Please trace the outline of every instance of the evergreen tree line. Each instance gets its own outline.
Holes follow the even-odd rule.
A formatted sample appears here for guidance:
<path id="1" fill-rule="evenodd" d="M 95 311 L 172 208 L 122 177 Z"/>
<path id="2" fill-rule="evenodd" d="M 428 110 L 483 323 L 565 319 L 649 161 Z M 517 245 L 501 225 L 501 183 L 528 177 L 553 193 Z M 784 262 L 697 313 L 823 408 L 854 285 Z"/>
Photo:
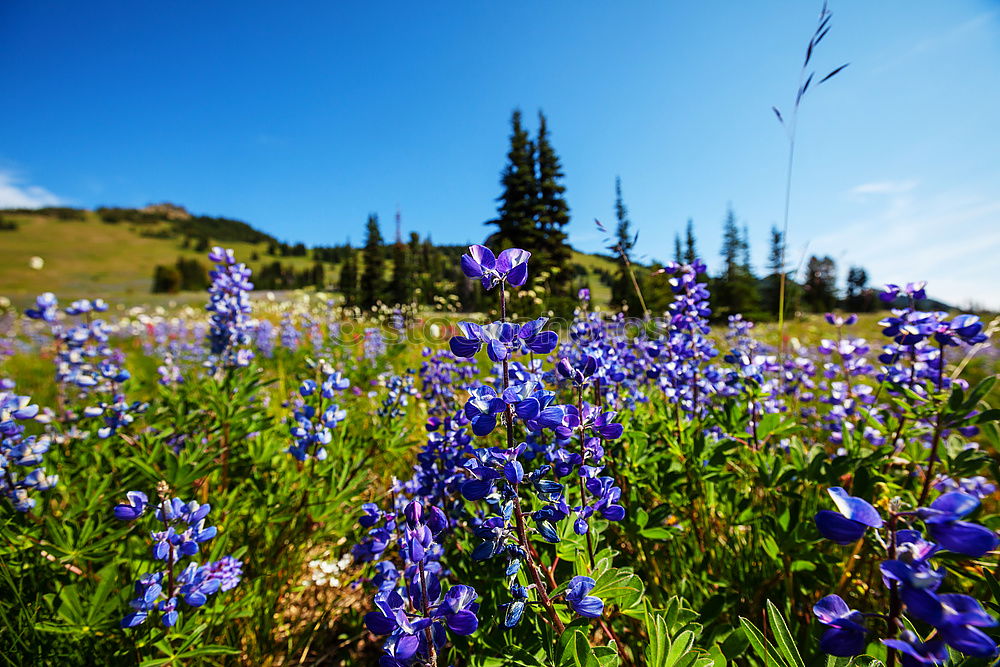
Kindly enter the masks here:
<path id="1" fill-rule="evenodd" d="M 158 265 L 154 266 L 152 289 L 152 293 L 175 293 L 181 291 L 198 291 L 206 289 L 209 285 L 208 270 L 205 264 L 198 260 L 179 257 L 174 265 Z"/>
<path id="2" fill-rule="evenodd" d="M 287 244 L 283 242 L 271 241 L 268 245 L 267 254 L 273 257 L 306 257 L 309 253 L 308 249 L 304 243 Z M 319 259 L 314 253 L 314 259 Z"/>
<path id="3" fill-rule="evenodd" d="M 322 263 L 316 262 L 311 266 L 297 271 L 292 265 L 282 265 L 278 260 L 265 264 L 254 270 L 252 280 L 256 289 L 278 290 L 314 287 L 319 290 L 327 289 L 326 272 Z"/>
<path id="4" fill-rule="evenodd" d="M 299 270 L 290 265 L 283 265 L 278 260 L 253 268 L 252 280 L 256 290 L 278 290 L 311 287 L 327 289 L 326 272 L 323 265 L 318 262 L 309 267 Z M 155 293 L 176 293 L 182 291 L 201 291 L 207 289 L 210 284 L 208 267 L 200 260 L 180 257 L 174 265 L 158 265 L 154 267 L 151 291 Z"/>
<path id="5" fill-rule="evenodd" d="M 752 267 L 749 234 L 746 224 L 739 224 L 735 213 L 730 205 L 723 220 L 721 255 L 722 262 L 718 274 L 707 278 L 712 295 L 711 300 L 715 318 L 722 320 L 737 313 L 759 320 L 776 318 L 779 307 L 781 273 L 785 273 L 786 285 L 784 306 L 786 317 L 800 311 L 827 312 L 839 307 L 856 312 L 870 312 L 880 307 L 876 291 L 868 286 L 868 275 L 864 267 L 852 266 L 848 271 L 845 291 L 841 292 L 837 285 L 837 269 L 835 260 L 828 256 L 810 255 L 800 282 L 794 280 L 799 272 L 783 265 L 783 235 L 776 227 L 771 227 L 769 253 L 763 276 L 758 276 Z M 601 280 L 612 288 L 611 307 L 625 307 L 630 313 L 643 314 L 636 287 L 645 299 L 647 309 L 653 313 L 661 312 L 672 297 L 662 276 L 654 274 L 660 265 L 635 267 L 632 255 L 637 241 L 622 194 L 621 180 L 617 178 L 615 186 L 615 203 L 616 229 L 608 249 L 618 258 L 619 273 L 601 275 Z M 690 263 L 701 256 L 698 250 L 693 221 L 688 219 L 684 235 L 675 234 L 673 261 L 680 263 Z"/>
<path id="6" fill-rule="evenodd" d="M 364 247 L 355 249 L 348 245 L 337 250 L 343 257 L 338 285 L 346 303 L 368 309 L 380 302 L 387 305 L 414 303 L 435 307 L 443 306 L 442 300 L 454 294 L 463 308 L 479 308 L 482 289 L 465 277 L 460 268 L 460 256 L 468 249 L 464 246 L 435 246 L 430 238 L 421 238 L 417 232 L 411 233 L 407 242 L 385 243 L 380 229 L 377 215 L 371 213 L 366 222 Z"/>

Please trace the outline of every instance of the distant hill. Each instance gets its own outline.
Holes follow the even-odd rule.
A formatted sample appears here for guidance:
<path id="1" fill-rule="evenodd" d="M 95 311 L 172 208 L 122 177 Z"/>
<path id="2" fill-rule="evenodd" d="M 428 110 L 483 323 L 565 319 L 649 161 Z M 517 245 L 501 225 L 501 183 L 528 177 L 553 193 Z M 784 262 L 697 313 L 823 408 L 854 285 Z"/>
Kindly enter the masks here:
<path id="1" fill-rule="evenodd" d="M 205 256 L 210 245 L 223 245 L 234 249 L 238 258 L 258 272 L 267 264 L 278 262 L 297 271 L 306 270 L 322 259 L 327 285 L 335 285 L 339 275 L 339 265 L 329 248 L 313 249 L 300 244 L 287 244 L 245 222 L 227 218 L 196 215 L 175 204 L 159 203 L 139 209 L 104 207 L 92 211 L 72 208 L 16 209 L 0 210 L 0 294 L 21 302 L 44 291 L 52 291 L 65 298 L 142 296 L 151 294 L 154 268 L 158 265 L 173 265 L 178 259 L 199 260 L 208 265 Z M 610 291 L 600 281 L 600 274 L 616 272 L 616 264 L 607 257 L 574 252 L 576 271 L 587 276 L 596 300 L 607 301 Z M 42 268 L 30 268 L 34 257 L 42 259 Z M 340 243 L 342 239 L 331 239 L 331 243 Z"/>

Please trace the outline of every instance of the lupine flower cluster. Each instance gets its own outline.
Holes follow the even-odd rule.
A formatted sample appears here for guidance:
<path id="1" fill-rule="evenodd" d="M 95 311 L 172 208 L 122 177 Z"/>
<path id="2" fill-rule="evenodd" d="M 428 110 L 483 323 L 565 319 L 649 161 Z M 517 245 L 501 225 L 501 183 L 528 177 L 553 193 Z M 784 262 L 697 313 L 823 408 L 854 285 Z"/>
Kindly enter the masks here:
<path id="1" fill-rule="evenodd" d="M 350 382 L 327 361 L 321 360 L 314 364 L 317 371 L 317 379 L 308 379 L 302 382 L 298 390 L 302 403 L 295 409 L 290 428 L 290 433 L 295 442 L 286 450 L 299 461 L 306 461 L 312 459 L 322 461 L 327 458 L 325 446 L 332 441 L 332 431 L 348 414 L 333 401 L 337 395 L 350 387 Z"/>
<path id="2" fill-rule="evenodd" d="M 58 480 L 58 475 L 47 475 L 43 463 L 44 454 L 48 451 L 50 442 L 47 436 L 24 435 L 25 426 L 21 423 L 32 419 L 40 412 L 38 406 L 31 403 L 30 397 L 17 395 L 12 392 L 12 386 L 5 386 L 0 392 L 0 493 L 7 497 L 16 511 L 27 512 L 35 506 L 37 500 L 29 494 L 48 490 L 55 486 Z"/>
<path id="3" fill-rule="evenodd" d="M 101 299 L 92 300 L 83 299 L 72 302 L 64 311 L 65 318 L 61 318 L 56 297 L 51 292 L 38 296 L 34 307 L 24 311 L 27 317 L 49 323 L 56 347 L 56 378 L 61 387 L 72 387 L 82 400 L 97 395 L 97 403 L 84 406 L 82 413 L 86 418 L 102 418 L 105 424 L 97 430 L 98 437 L 105 440 L 134 421 L 135 415 L 145 411 L 147 404 L 138 401 L 127 402 L 120 386 L 130 378 L 130 373 L 124 367 L 124 355 L 109 346 L 110 326 L 102 319 L 94 319 L 93 314 L 105 312 L 109 306 Z M 77 319 L 76 323 L 66 326 L 61 320 L 72 317 Z"/>
<path id="4" fill-rule="evenodd" d="M 253 357 L 253 352 L 248 345 L 251 341 L 250 320 L 251 307 L 248 293 L 254 288 L 250 281 L 251 271 L 245 264 L 237 263 L 233 250 L 214 247 L 208 257 L 216 266 L 210 273 L 211 283 L 209 290 L 210 299 L 206 308 L 211 314 L 211 325 L 208 338 L 210 351 L 215 360 L 214 367 L 226 368 L 247 366 Z"/>
<path id="5" fill-rule="evenodd" d="M 120 357 L 108 345 L 110 330 L 104 319 L 93 318 L 93 314 L 105 312 L 109 306 L 101 299 L 75 301 L 62 312 L 65 317 L 61 317 L 57 298 L 52 293 L 48 292 L 36 297 L 35 307 L 26 310 L 25 315 L 31 319 L 43 321 L 49 325 L 56 345 L 57 382 L 76 388 L 80 394 L 87 394 L 121 373 L 128 373 L 119 369 Z M 77 318 L 76 322 L 63 322 L 70 317 Z"/>
<path id="6" fill-rule="evenodd" d="M 374 600 L 376 609 L 365 616 L 365 624 L 375 635 L 388 635 L 384 645 L 385 655 L 379 664 L 396 667 L 431 661 L 445 644 L 449 631 L 458 635 L 469 635 L 479 627 L 477 595 L 474 588 L 460 584 L 453 585 L 443 592 L 441 578 L 443 570 L 440 561 L 443 551 L 437 539 L 448 526 L 448 520 L 440 508 L 432 506 L 426 508 L 415 499 L 404 506 L 402 512 L 383 513 L 371 504 L 363 506 L 366 513 L 361 520 L 362 527 L 370 528 L 373 539 L 368 542 L 368 558 L 379 558 L 392 549 L 397 550 L 404 566 L 402 571 L 398 570 L 391 560 L 381 560 L 374 583 L 377 588 Z"/>
<path id="7" fill-rule="evenodd" d="M 615 415 L 580 401 L 565 405 L 555 404 L 556 392 L 544 388 L 535 362 L 523 367 L 514 357 L 551 354 L 559 343 L 554 332 L 544 331 L 545 318 L 520 325 L 502 320 L 482 326 L 462 322 L 460 335 L 449 341 L 453 357 L 436 354 L 420 369 L 425 385 L 443 375 L 445 379 L 432 394 L 428 445 L 420 452 L 412 481 L 393 486 L 394 508 L 386 513 L 373 504 L 365 505 L 361 525 L 369 530 L 368 538 L 352 550 L 358 561 L 376 562 L 376 609 L 365 618 L 371 631 L 388 635 L 382 665 L 407 665 L 415 661 L 434 662 L 434 651 L 445 645 L 446 629 L 463 635 L 477 628 L 475 593 L 469 586 L 453 585 L 442 596 L 438 573 L 443 572 L 441 538 L 468 521 L 480 542 L 471 555 L 474 560 L 502 559 L 510 598 L 504 605 L 504 622 L 509 628 L 518 624 L 529 605 L 532 590 L 550 615 L 553 603 L 530 558 L 525 529 L 527 518 L 545 541 L 558 542 L 557 523 L 575 515 L 574 528 L 580 535 L 588 533 L 588 519 L 597 514 L 608 520 L 621 520 L 625 514 L 613 477 L 601 477 L 602 440 L 620 437 L 623 429 L 613 421 Z M 518 285 L 526 281 L 528 253 L 514 248 L 497 256 L 482 246 L 473 246 L 461 263 L 466 275 L 481 279 L 487 289 L 508 283 Z M 485 348 L 488 359 L 496 363 L 496 382 L 468 386 L 469 397 L 460 413 L 449 415 L 447 407 L 457 389 L 455 377 L 469 385 L 474 365 L 461 366 Z M 562 600 L 571 609 L 587 617 L 601 616 L 604 602 L 590 593 L 596 583 L 591 577 L 577 576 L 570 581 Z M 546 453 L 533 459 L 535 469 L 525 470 L 527 443 L 513 444 L 515 423 L 521 425 L 530 440 L 548 432 L 552 445 L 538 445 Z M 509 446 L 473 448 L 468 431 L 481 438 L 491 434 L 502 421 Z M 578 504 L 568 504 L 567 486 L 552 477 L 572 474 L 579 479 Z M 468 515 L 462 500 L 487 503 L 488 512 Z M 597 372 L 597 361 L 592 358 L 579 371 L 581 383 Z M 517 583 L 516 575 L 526 565 L 535 583 L 527 588 Z M 406 567 L 402 574 L 387 558 L 396 545 Z M 533 509 L 522 510 L 521 501 L 531 502 Z M 575 375 L 569 361 L 561 369 Z"/>
<path id="8" fill-rule="evenodd" d="M 381 419 L 394 419 L 403 415 L 409 403 L 409 397 L 417 394 L 411 370 L 401 375 L 391 374 L 383 375 L 381 379 L 386 388 L 386 394 L 382 399 L 376 413 Z"/>
<path id="9" fill-rule="evenodd" d="M 863 654 L 870 633 L 882 631 L 884 645 L 900 652 L 904 665 L 941 664 L 948 659 L 948 647 L 972 657 L 991 658 L 999 652 L 996 642 L 979 628 L 997 626 L 997 622 L 973 597 L 963 594 L 938 592 L 947 572 L 932 560 L 940 552 L 946 551 L 976 559 L 997 547 L 1000 540 L 993 531 L 964 519 L 979 507 L 980 501 L 975 496 L 959 491 L 945 492 L 927 506 L 904 511 L 891 509 L 889 521 L 885 521 L 876 508 L 863 499 L 851 496 L 843 488 L 835 487 L 828 490 L 838 510 L 821 510 L 814 519 L 822 537 L 843 545 L 855 544 L 871 529 L 888 557 L 879 565 L 883 583 L 891 592 L 890 608 L 883 614 L 865 614 L 853 610 L 836 594 L 825 597 L 814 608 L 815 615 L 827 628 L 821 640 L 821 649 L 831 655 L 846 657 Z M 931 636 L 922 640 L 904 625 L 902 615 L 933 628 Z M 915 525 L 922 521 L 927 537 Z"/>
<path id="10" fill-rule="evenodd" d="M 651 371 L 669 401 L 678 405 L 684 413 L 695 416 L 702 415 L 710 396 L 717 392 L 722 379 L 715 367 L 706 364 L 719 353 L 709 336 L 708 318 L 711 314 L 708 289 L 699 277 L 706 272 L 706 266 L 699 259 L 691 264 L 683 265 L 671 262 L 659 271 L 668 277 L 668 283 L 674 294 L 674 301 L 670 304 L 665 322 L 666 334 L 647 348 L 648 352 L 658 363 Z"/>
<path id="11" fill-rule="evenodd" d="M 274 346 L 276 335 L 275 329 L 273 324 L 270 320 L 262 319 L 258 321 L 254 331 L 254 346 L 261 355 L 267 358 L 272 358 L 274 353 Z"/>
<path id="12" fill-rule="evenodd" d="M 424 359 L 419 370 L 420 390 L 422 397 L 428 402 L 428 412 L 432 418 L 440 418 L 452 412 L 454 408 L 456 390 L 468 388 L 477 372 L 476 365 L 470 361 L 445 350 L 433 351 L 426 347 L 422 353 Z"/>
<path id="13" fill-rule="evenodd" d="M 202 565 L 192 561 L 182 566 L 181 561 L 199 553 L 200 545 L 216 536 L 218 530 L 206 522 L 211 506 L 193 501 L 185 502 L 178 498 L 169 498 L 169 489 L 162 482 L 158 488 L 160 498 L 153 513 L 157 528 L 151 532 L 153 560 L 165 563 L 154 571 L 141 576 L 135 583 L 135 598 L 129 603 L 134 610 L 121 620 L 122 627 L 131 628 L 141 624 L 152 614 L 159 614 L 162 625 L 169 628 L 177 624 L 179 617 L 179 602 L 183 601 L 190 608 L 202 607 L 212 594 L 233 589 L 242 577 L 242 563 L 230 556 Z M 114 507 L 113 514 L 119 520 L 133 522 L 145 516 L 150 508 L 147 495 L 139 490 L 127 493 L 127 500 Z"/>
<path id="14" fill-rule="evenodd" d="M 464 411 L 476 436 L 490 435 L 502 415 L 507 434 L 507 446 L 475 449 L 465 465 L 469 479 L 461 487 L 462 496 L 469 501 L 487 500 L 492 512 L 475 529 L 481 541 L 471 556 L 476 560 L 503 558 L 507 563 L 505 571 L 511 596 L 503 622 L 509 627 L 518 624 L 527 603 L 527 593 L 513 578 L 526 563 L 543 607 L 551 613 L 551 603 L 528 555 L 529 545 L 524 540 L 523 515 L 530 516 L 539 535 L 548 542 L 559 542 L 557 523 L 573 517 L 574 532 L 587 536 L 589 553 L 594 557 L 588 519 L 596 513 L 611 522 L 625 518 L 624 508 L 617 502 L 621 494 L 612 477 L 601 477 L 603 449 L 599 442 L 619 438 L 624 429 L 613 421 L 615 415 L 582 401 L 582 389 L 597 372 L 598 360 L 588 355 L 578 365 L 565 358 L 556 365 L 557 374 L 568 381 L 577 392 L 575 404 L 555 404 L 556 393 L 548 389 L 529 372 L 522 382 L 511 383 L 510 365 L 514 353 L 547 355 L 559 345 L 556 333 L 543 330 L 545 318 L 519 326 L 502 320 L 482 327 L 463 322 L 461 335 L 451 339 L 450 348 L 457 356 L 472 357 L 485 347 L 488 358 L 501 365 L 496 385 L 485 384 L 472 388 Z M 487 290 L 509 279 L 512 284 L 524 284 L 529 254 L 516 248 L 505 252 L 493 263 L 493 254 L 481 246 L 472 246 L 468 255 L 463 256 L 463 269 L 468 277 L 481 277 Z M 528 443 L 515 444 L 514 428 L 519 422 L 529 435 L 551 430 L 554 440 L 535 469 L 526 470 L 522 459 Z M 602 607 L 587 599 L 594 581 L 579 577 L 572 581 L 565 598 L 570 607 L 583 615 L 598 616 Z M 554 479 L 573 474 L 579 483 L 567 486 Z M 523 514 L 522 500 L 532 500 L 537 510 Z M 572 488 L 578 504 L 570 505 L 567 499 Z M 570 451 L 571 438 L 579 438 L 579 445 Z M 502 261 L 505 254 L 518 260 L 509 266 L 510 260 Z M 501 315 L 506 312 L 501 291 Z"/>
<path id="15" fill-rule="evenodd" d="M 906 308 L 892 309 L 892 316 L 882 319 L 883 334 L 892 339 L 892 343 L 885 345 L 879 359 L 884 365 L 878 379 L 887 381 L 893 385 L 906 388 L 919 394 L 926 393 L 925 381 L 929 381 L 939 390 L 947 389 L 951 383 L 950 379 L 942 373 L 945 350 L 963 344 L 971 346 L 984 342 L 987 338 L 978 317 L 970 314 L 961 314 L 949 320 L 948 313 L 936 311 L 928 312 L 916 310 L 916 304 L 927 297 L 924 290 L 925 283 L 912 283 L 901 289 L 895 285 L 888 285 L 880 295 L 883 301 L 891 302 L 900 297 L 905 297 L 910 305 Z"/>
<path id="16" fill-rule="evenodd" d="M 384 336 L 382 330 L 378 327 L 369 327 L 364 330 L 363 347 L 363 357 L 374 364 L 377 359 L 386 353 L 386 346 Z"/>
<path id="17" fill-rule="evenodd" d="M 294 351 L 298 349 L 300 344 L 300 333 L 293 320 L 291 313 L 285 313 L 281 320 L 279 330 L 279 336 L 282 347 L 289 350 Z"/>

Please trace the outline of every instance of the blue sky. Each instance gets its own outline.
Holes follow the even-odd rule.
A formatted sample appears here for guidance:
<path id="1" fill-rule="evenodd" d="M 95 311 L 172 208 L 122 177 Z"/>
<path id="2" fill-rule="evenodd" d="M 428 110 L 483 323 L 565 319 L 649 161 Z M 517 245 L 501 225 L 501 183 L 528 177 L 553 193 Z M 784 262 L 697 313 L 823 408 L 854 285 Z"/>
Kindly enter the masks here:
<path id="1" fill-rule="evenodd" d="M 0 207 L 50 204 L 139 206 L 158 201 L 179 202 L 195 212 L 241 218 L 282 238 L 314 244 L 359 241 L 367 212 L 379 212 L 387 235 L 398 203 L 406 229 L 430 234 L 439 242 L 481 241 L 495 209 L 512 108 L 519 106 L 530 120 L 543 108 L 566 173 L 573 245 L 597 251 L 602 243 L 592 219 L 611 220 L 614 178 L 618 174 L 646 257 L 670 258 L 674 234 L 693 217 L 704 257 L 715 266 L 727 202 L 750 228 L 755 263 L 764 264 L 769 226 L 782 220 L 786 140 L 769 107 L 790 107 L 803 52 L 819 11 L 819 2 L 505 2 L 365 3 L 185 2 L 155 3 L 12 0 L 0 4 L 0 54 L 5 102 L 0 106 Z M 801 111 L 789 241 L 790 260 L 815 252 L 867 267 L 874 283 L 929 279 L 932 296 L 1000 308 L 1000 2 L 984 0 L 832 1 L 833 27 L 815 58 L 821 73 L 848 61 L 849 69 L 809 94 Z"/>

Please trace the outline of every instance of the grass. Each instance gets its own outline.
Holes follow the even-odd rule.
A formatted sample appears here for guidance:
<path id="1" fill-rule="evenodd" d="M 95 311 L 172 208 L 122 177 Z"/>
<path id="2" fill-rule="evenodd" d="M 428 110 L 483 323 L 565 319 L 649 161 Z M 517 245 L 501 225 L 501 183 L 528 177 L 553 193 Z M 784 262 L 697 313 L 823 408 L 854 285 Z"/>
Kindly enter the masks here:
<path id="1" fill-rule="evenodd" d="M 206 263 L 203 252 L 182 248 L 181 239 L 150 238 L 141 235 L 135 225 L 127 223 L 108 224 L 100 220 L 96 213 L 88 212 L 85 221 L 64 221 L 41 215 L 3 215 L 19 224 L 16 230 L 0 232 L 0 294 L 20 303 L 30 300 L 40 292 L 53 291 L 63 298 L 91 297 L 99 295 L 107 299 L 141 295 L 143 304 L 151 301 L 150 289 L 155 264 L 172 264 L 180 257 L 199 259 Z M 238 257 L 248 259 L 257 251 L 261 261 L 248 263 L 255 269 L 264 263 L 277 260 L 300 270 L 313 264 L 310 257 L 271 257 L 266 255 L 267 244 L 225 243 L 236 251 Z M 36 256 L 45 260 L 41 270 L 29 269 L 29 260 Z"/>
<path id="2" fill-rule="evenodd" d="M 17 229 L 0 231 L 0 294 L 22 308 L 31 302 L 37 294 L 50 290 L 65 300 L 101 295 L 105 300 L 126 305 L 174 306 L 203 301 L 205 296 L 200 293 L 167 295 L 150 293 L 154 267 L 158 264 L 172 264 L 180 257 L 199 260 L 207 264 L 205 253 L 183 247 L 181 238 L 152 238 L 141 233 L 168 229 L 168 223 L 137 226 L 126 222 L 111 224 L 104 222 L 96 212 L 86 212 L 84 221 L 66 221 L 44 215 L 4 213 L 4 218 L 17 223 Z M 276 261 L 300 271 L 314 264 L 311 257 L 273 257 L 266 254 L 267 244 L 225 242 L 224 246 L 233 248 L 237 256 L 256 271 L 265 263 Z M 595 303 L 608 303 L 611 288 L 601 283 L 598 270 L 617 272 L 618 264 L 603 257 L 574 251 L 571 260 L 585 270 Z M 324 264 L 328 283 L 334 286 L 339 279 L 340 265 Z M 45 265 L 39 270 L 29 268 L 32 257 L 41 257 Z M 391 260 L 387 260 L 387 278 L 391 271 Z M 261 259 L 250 261 L 255 252 Z"/>

